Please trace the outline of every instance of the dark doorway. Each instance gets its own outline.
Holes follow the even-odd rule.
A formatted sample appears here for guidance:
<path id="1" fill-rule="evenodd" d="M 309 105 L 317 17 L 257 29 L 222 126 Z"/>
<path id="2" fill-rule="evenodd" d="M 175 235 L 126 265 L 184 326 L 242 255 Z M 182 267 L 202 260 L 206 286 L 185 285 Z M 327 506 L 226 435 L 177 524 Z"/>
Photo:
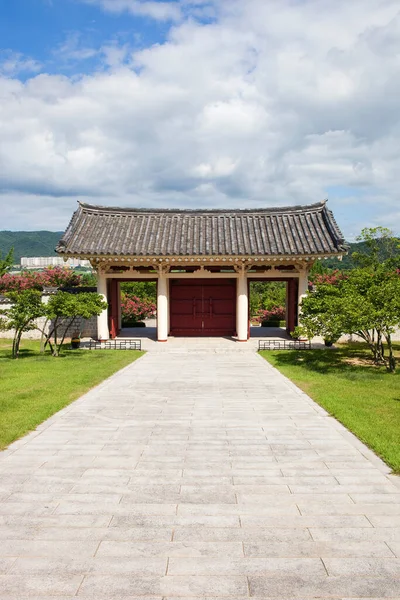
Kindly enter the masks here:
<path id="1" fill-rule="evenodd" d="M 236 280 L 226 279 L 192 280 L 180 279 L 170 281 L 170 334 L 176 336 L 233 336 L 236 332 Z"/>

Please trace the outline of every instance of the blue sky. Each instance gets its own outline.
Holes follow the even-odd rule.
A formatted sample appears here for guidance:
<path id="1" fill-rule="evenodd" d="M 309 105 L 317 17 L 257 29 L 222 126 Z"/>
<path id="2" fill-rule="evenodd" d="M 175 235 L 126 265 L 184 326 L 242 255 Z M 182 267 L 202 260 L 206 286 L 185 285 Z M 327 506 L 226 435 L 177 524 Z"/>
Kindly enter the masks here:
<path id="1" fill-rule="evenodd" d="M 278 206 L 313 203 L 329 197 L 329 205 L 348 239 L 353 239 L 363 227 L 381 225 L 400 233 L 399 175 L 400 91 L 400 10 L 397 0 L 301 0 L 91 0 L 0 0 L 0 201 L 2 208 L 0 229 L 64 229 L 78 201 L 108 205 L 167 207 L 247 207 Z"/>
<path id="2" fill-rule="evenodd" d="M 43 65 L 46 73 L 64 73 L 70 75 L 74 73 L 90 72 L 101 66 L 95 55 L 79 61 L 62 55 L 62 49 L 73 40 L 77 49 L 87 49 L 98 50 L 104 43 L 127 44 L 136 48 L 141 48 L 164 41 L 169 29 L 169 23 L 124 13 L 106 13 L 94 4 L 87 4 L 78 0 L 11 0 L 0 0 L 0 37 L 2 50 L 16 52 L 33 57 Z"/>

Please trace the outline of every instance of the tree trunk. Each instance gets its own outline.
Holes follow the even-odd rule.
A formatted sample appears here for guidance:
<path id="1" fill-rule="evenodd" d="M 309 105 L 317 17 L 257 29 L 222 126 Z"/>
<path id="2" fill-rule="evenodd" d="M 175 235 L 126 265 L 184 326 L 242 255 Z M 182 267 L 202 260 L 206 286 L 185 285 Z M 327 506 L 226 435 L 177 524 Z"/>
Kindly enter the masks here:
<path id="1" fill-rule="evenodd" d="M 396 363 L 395 358 L 393 352 L 393 347 L 392 343 L 391 334 L 387 333 L 385 336 L 388 348 L 389 355 L 388 358 L 387 362 L 386 367 L 388 371 L 394 373 L 396 369 Z"/>
<path id="2" fill-rule="evenodd" d="M 14 335 L 12 349 L 12 355 L 13 359 L 17 359 L 18 358 L 17 351 L 17 341 L 18 331 L 16 330 Z"/>
<path id="3" fill-rule="evenodd" d="M 377 330 L 377 339 L 376 343 L 377 353 L 377 359 L 378 363 L 385 363 L 384 351 L 383 340 L 383 335 L 381 330 Z"/>
<path id="4" fill-rule="evenodd" d="M 43 329 L 41 331 L 40 351 L 41 354 L 44 354 L 45 349 L 48 342 L 46 333 L 45 333 L 47 325 L 49 321 L 49 319 L 46 319 Z"/>
<path id="5" fill-rule="evenodd" d="M 73 317 L 70 321 L 68 325 L 64 328 L 64 333 L 58 347 L 58 352 L 61 350 L 64 340 L 68 331 L 70 330 L 76 319 L 76 317 Z"/>
<path id="6" fill-rule="evenodd" d="M 372 353 L 374 362 L 375 364 L 379 364 L 380 360 L 379 359 L 379 353 L 375 339 L 375 330 L 372 331 L 372 335 L 368 330 L 361 330 L 356 332 L 367 344 Z"/>
<path id="7" fill-rule="evenodd" d="M 13 346 L 13 358 L 18 359 L 19 357 L 20 343 L 22 335 L 23 329 L 20 329 L 16 331 L 16 336 L 14 337 Z"/>
<path id="8" fill-rule="evenodd" d="M 52 355 L 57 358 L 58 354 L 57 333 L 57 319 L 56 317 L 53 330 L 54 342 L 54 346 L 52 350 Z"/>
<path id="9" fill-rule="evenodd" d="M 22 336 L 24 330 L 29 323 L 30 319 L 24 323 L 17 329 L 16 329 L 13 341 L 12 354 L 12 355 L 14 359 L 18 359 L 19 355 L 20 343 Z"/>

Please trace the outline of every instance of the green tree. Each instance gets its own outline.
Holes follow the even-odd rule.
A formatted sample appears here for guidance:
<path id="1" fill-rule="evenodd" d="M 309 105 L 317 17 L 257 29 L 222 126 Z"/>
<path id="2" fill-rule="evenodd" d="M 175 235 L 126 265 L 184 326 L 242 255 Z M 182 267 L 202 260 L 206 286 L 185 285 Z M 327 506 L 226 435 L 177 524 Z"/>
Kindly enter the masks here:
<path id="1" fill-rule="evenodd" d="M 156 303 L 157 299 L 157 285 L 155 281 L 136 281 L 132 282 L 121 282 L 121 289 L 122 295 L 130 296 L 134 296 L 138 298 L 143 301 L 147 301 L 152 303 Z"/>
<path id="2" fill-rule="evenodd" d="M 324 275 L 328 274 L 333 271 L 332 270 L 332 269 L 327 267 L 325 263 L 321 260 L 316 260 L 312 266 L 309 273 L 309 278 L 312 282 L 314 278 L 314 277 L 320 275 Z"/>
<path id="3" fill-rule="evenodd" d="M 4 258 L 2 257 L 2 253 L 0 250 L 0 277 L 10 270 L 10 269 L 13 265 L 14 257 L 14 248 L 12 247 L 8 252 Z"/>
<path id="4" fill-rule="evenodd" d="M 295 335 L 306 336 L 309 340 L 316 336 L 322 336 L 327 342 L 335 342 L 341 335 L 344 331 L 341 309 L 342 299 L 341 292 L 338 286 L 325 283 L 316 286 L 314 291 L 303 298 L 301 306 L 300 326 L 295 329 Z"/>
<path id="5" fill-rule="evenodd" d="M 252 317 L 258 314 L 260 310 L 270 310 L 277 307 L 285 307 L 286 303 L 286 283 L 277 281 L 257 281 L 253 282 L 250 282 L 250 313 Z"/>
<path id="6" fill-rule="evenodd" d="M 399 239 L 395 237 L 393 233 L 390 229 L 382 227 L 377 227 L 373 228 L 366 228 L 362 229 L 361 233 L 356 239 L 363 244 L 363 250 L 353 253 L 352 258 L 357 265 L 363 267 L 370 267 L 374 268 L 383 263 L 389 266 L 395 267 L 399 259 Z"/>
<path id="7" fill-rule="evenodd" d="M 48 332 L 46 333 L 46 326 L 42 331 L 46 339 L 46 345 L 48 344 L 53 356 L 58 356 L 68 332 L 73 328 L 79 318 L 89 319 L 94 316 L 98 316 L 107 306 L 101 295 L 93 292 L 80 293 L 74 294 L 60 291 L 49 298 L 45 313 L 50 324 Z"/>
<path id="8" fill-rule="evenodd" d="M 4 330 L 14 330 L 12 353 L 13 358 L 17 359 L 19 355 L 21 338 L 23 333 L 37 328 L 36 319 L 45 315 L 45 306 L 42 302 L 40 291 L 30 289 L 17 292 L 7 292 L 6 297 L 11 301 L 11 307 L 0 311 L 3 316 L 0 320 L 0 327 Z"/>
<path id="9" fill-rule="evenodd" d="M 90 272 L 83 272 L 81 275 L 81 279 L 80 286 L 89 287 L 96 287 L 97 285 L 97 279 L 95 274 Z"/>
<path id="10" fill-rule="evenodd" d="M 355 269 L 347 273 L 345 277 L 338 279 L 334 285 L 324 284 L 317 285 L 315 291 L 311 292 L 303 300 L 301 307 L 300 326 L 296 331 L 301 335 L 306 335 L 309 339 L 316 335 L 322 335 L 327 339 L 331 338 L 336 339 L 343 333 L 358 335 L 367 343 L 372 353 L 375 363 L 383 363 L 390 372 L 395 372 L 395 358 L 393 353 L 392 334 L 400 324 L 400 277 L 397 271 L 389 268 L 387 264 L 377 265 Z M 386 342 L 387 354 L 384 343 Z"/>

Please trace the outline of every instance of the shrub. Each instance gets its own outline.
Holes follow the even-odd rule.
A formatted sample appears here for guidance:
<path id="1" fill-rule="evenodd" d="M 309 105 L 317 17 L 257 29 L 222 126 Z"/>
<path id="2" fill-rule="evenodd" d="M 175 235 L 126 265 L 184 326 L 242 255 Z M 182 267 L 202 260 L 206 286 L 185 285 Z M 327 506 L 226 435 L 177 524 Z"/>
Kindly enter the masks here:
<path id="1" fill-rule="evenodd" d="M 142 300 L 136 296 L 123 295 L 121 304 L 122 318 L 124 322 L 137 323 L 142 321 L 147 318 L 151 318 L 155 316 L 156 306 L 155 304 L 147 300 Z"/>
<path id="2" fill-rule="evenodd" d="M 70 287 L 79 286 L 81 282 L 81 276 L 75 273 L 73 269 L 60 267 L 52 267 L 39 271 L 28 271 L 17 275 L 13 275 L 6 273 L 0 277 L 0 292 L 21 291 L 31 289 L 42 291 L 44 287 Z"/>
<path id="3" fill-rule="evenodd" d="M 263 327 L 264 326 L 280 326 L 281 322 L 285 321 L 286 315 L 286 311 L 284 307 L 280 306 L 276 306 L 268 310 L 259 310 L 257 317 L 257 321 L 261 323 Z"/>

